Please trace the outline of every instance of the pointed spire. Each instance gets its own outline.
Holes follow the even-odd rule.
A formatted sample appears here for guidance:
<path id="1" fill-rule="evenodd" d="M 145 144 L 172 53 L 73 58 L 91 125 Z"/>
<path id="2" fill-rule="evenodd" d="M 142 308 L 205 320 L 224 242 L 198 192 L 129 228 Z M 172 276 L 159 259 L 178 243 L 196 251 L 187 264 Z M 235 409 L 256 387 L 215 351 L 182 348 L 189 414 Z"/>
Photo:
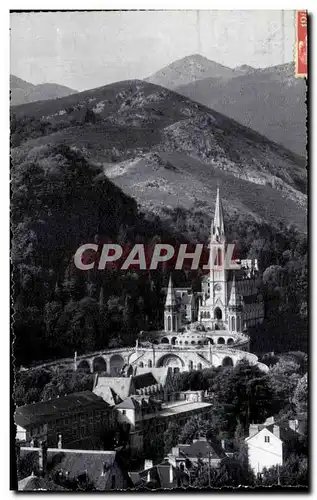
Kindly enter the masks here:
<path id="1" fill-rule="evenodd" d="M 220 198 L 219 187 L 217 187 L 217 192 L 215 210 L 214 219 L 211 228 L 211 240 L 216 241 L 224 241 L 225 239 L 225 232 L 224 223 L 223 210 L 221 200 Z"/>
<path id="2" fill-rule="evenodd" d="M 167 294 L 165 304 L 165 306 L 174 306 L 176 305 L 176 301 L 174 289 L 173 286 L 172 277 L 170 274 L 169 280 Z"/>

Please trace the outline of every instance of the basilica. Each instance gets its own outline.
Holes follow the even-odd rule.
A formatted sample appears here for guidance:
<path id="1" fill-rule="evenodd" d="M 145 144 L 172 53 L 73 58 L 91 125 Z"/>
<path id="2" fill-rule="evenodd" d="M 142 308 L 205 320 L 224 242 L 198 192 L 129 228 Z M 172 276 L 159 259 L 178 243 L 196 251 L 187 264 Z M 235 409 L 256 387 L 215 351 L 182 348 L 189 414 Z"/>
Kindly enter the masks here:
<path id="1" fill-rule="evenodd" d="M 261 279 L 256 260 L 242 260 L 232 269 L 223 265 L 227 244 L 223 210 L 218 188 L 216 197 L 215 210 L 210 235 L 210 245 L 217 248 L 216 256 L 218 265 L 208 267 L 208 274 L 203 277 L 200 291 L 195 292 L 189 287 L 174 287 L 172 277 L 170 275 L 165 300 L 164 314 L 161 330 L 139 332 L 135 345 L 101 350 L 97 352 L 75 356 L 73 360 L 69 359 L 51 363 L 55 365 L 73 365 L 74 370 L 83 370 L 87 372 L 104 372 L 112 376 L 130 377 L 139 370 L 153 370 L 170 367 L 173 372 L 196 370 L 220 366 L 232 366 L 244 359 L 252 364 L 256 364 L 264 371 L 268 371 L 268 366 L 259 362 L 256 355 L 250 352 L 250 339 L 247 332 L 249 327 L 262 322 L 264 318 L 264 306 L 260 291 Z"/>

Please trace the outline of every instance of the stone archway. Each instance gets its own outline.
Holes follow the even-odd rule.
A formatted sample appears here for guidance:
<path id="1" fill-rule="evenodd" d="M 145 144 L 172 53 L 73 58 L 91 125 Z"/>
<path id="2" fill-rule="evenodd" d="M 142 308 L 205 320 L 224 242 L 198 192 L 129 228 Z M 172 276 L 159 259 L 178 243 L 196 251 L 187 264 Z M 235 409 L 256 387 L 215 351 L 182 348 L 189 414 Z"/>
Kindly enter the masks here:
<path id="1" fill-rule="evenodd" d="M 77 365 L 77 371 L 80 371 L 86 373 L 91 373 L 91 370 L 89 362 L 86 360 L 81 360 Z"/>
<path id="2" fill-rule="evenodd" d="M 234 339 L 232 338 L 228 338 L 227 343 L 228 345 L 232 345 L 234 343 Z"/>
<path id="3" fill-rule="evenodd" d="M 169 344 L 169 339 L 167 337 L 163 337 L 161 340 L 162 345 L 164 343 Z"/>
<path id="4" fill-rule="evenodd" d="M 222 366 L 232 366 L 234 365 L 233 361 L 231 357 L 228 356 L 226 357 L 222 360 Z"/>
<path id="5" fill-rule="evenodd" d="M 172 337 L 171 341 L 171 345 L 175 345 L 176 343 L 177 337 Z"/>
<path id="6" fill-rule="evenodd" d="M 110 374 L 113 376 L 119 376 L 124 365 L 124 360 L 122 356 L 117 354 L 114 354 L 110 359 Z"/>
<path id="7" fill-rule="evenodd" d="M 157 362 L 156 366 L 159 367 L 167 367 L 178 368 L 182 368 L 184 367 L 184 363 L 180 357 L 174 354 L 166 354 L 161 357 Z"/>
<path id="8" fill-rule="evenodd" d="M 107 370 L 107 364 L 105 360 L 102 356 L 97 356 L 99 357 L 94 358 L 93 363 L 93 372 L 106 372 Z"/>
<path id="9" fill-rule="evenodd" d="M 225 344 L 225 339 L 223 337 L 219 337 L 217 341 L 217 344 Z"/>

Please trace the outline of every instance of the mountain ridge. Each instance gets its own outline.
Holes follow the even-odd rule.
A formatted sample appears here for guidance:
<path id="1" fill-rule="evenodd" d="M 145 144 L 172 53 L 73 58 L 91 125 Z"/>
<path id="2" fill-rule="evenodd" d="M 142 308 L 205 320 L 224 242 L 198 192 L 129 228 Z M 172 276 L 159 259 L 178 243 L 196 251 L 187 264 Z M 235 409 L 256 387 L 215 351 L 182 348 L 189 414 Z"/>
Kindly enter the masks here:
<path id="1" fill-rule="evenodd" d="M 305 160 L 257 133 L 230 119 L 177 93 L 144 81 L 137 80 L 120 82 L 55 100 L 22 105 L 14 108 L 15 127 L 13 131 L 13 140 L 26 129 L 24 121 L 28 123 L 28 134 L 17 142 L 13 151 L 26 161 L 48 144 L 66 144 L 84 154 L 86 158 L 104 168 L 104 173 L 148 211 L 163 214 L 168 204 L 171 209 L 182 206 L 189 210 L 202 205 L 208 212 L 212 207 L 217 177 L 225 184 L 225 203 L 229 211 L 239 210 L 246 216 L 276 224 L 282 219 L 287 225 L 293 223 L 305 231 L 306 217 L 306 179 Z"/>
<path id="2" fill-rule="evenodd" d="M 76 93 L 77 91 L 65 86 L 54 83 L 45 83 L 34 85 L 12 74 L 10 76 L 10 83 L 11 105 L 14 106 L 37 101 L 55 99 Z"/>

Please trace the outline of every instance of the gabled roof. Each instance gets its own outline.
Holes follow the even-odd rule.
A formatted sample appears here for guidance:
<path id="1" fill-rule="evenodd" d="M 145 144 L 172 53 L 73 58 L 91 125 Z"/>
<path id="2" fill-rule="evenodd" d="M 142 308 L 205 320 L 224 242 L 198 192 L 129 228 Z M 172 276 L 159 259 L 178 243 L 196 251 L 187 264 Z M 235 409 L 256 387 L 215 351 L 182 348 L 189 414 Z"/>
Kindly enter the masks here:
<path id="1" fill-rule="evenodd" d="M 177 448 L 179 451 L 179 456 L 185 456 L 189 458 L 207 458 L 214 459 L 218 459 L 225 458 L 226 455 L 220 444 L 216 443 L 212 443 L 209 441 L 199 439 L 201 440 L 196 440 L 190 444 L 178 444 L 172 449 Z"/>
<path id="2" fill-rule="evenodd" d="M 134 389 L 138 390 L 139 389 L 148 387 L 157 384 L 157 381 L 152 372 L 147 370 L 145 373 L 140 373 L 135 375 L 133 378 Z"/>
<path id="3" fill-rule="evenodd" d="M 132 392 L 132 377 L 104 377 L 100 376 L 97 380 L 94 389 L 94 393 L 100 395 L 106 402 L 109 395 L 109 387 L 122 400 L 126 399 Z"/>
<path id="4" fill-rule="evenodd" d="M 100 397 L 90 391 L 82 391 L 65 396 L 22 406 L 17 408 L 15 414 L 15 422 L 22 427 L 32 424 L 38 424 L 47 422 L 47 420 L 62 414 L 83 411 L 88 408 L 94 407 L 104 409 L 108 408 L 108 404 Z"/>
<path id="5" fill-rule="evenodd" d="M 164 387 L 168 376 L 171 371 L 172 370 L 168 367 L 152 368 L 145 368 L 137 367 L 136 370 L 135 374 L 138 375 L 144 373 L 151 373 L 155 379 L 157 381 L 154 383 L 158 383 L 160 384 Z"/>
<path id="6" fill-rule="evenodd" d="M 263 425 L 264 426 L 259 426 L 259 431 L 254 434 L 253 435 L 246 438 L 245 439 L 246 442 L 250 441 L 264 431 L 268 432 L 277 439 L 280 440 L 282 439 L 278 437 L 277 437 L 269 428 Z"/>
<path id="7" fill-rule="evenodd" d="M 117 409 L 136 409 L 140 406 L 138 402 L 132 397 L 129 397 L 127 398 L 119 404 L 117 405 L 116 406 Z"/>
<path id="8" fill-rule="evenodd" d="M 99 491 L 105 489 L 111 473 L 112 468 L 116 459 L 116 451 L 73 450 L 48 448 L 47 453 L 47 475 L 45 478 L 46 481 L 52 481 L 56 472 L 60 471 L 69 473 L 69 480 L 76 479 L 79 475 L 87 473 L 89 479 Z M 31 449 L 29 448 L 21 448 L 20 453 L 20 465 L 19 476 L 23 478 L 30 475 L 39 473 L 38 462 L 38 448 Z"/>

